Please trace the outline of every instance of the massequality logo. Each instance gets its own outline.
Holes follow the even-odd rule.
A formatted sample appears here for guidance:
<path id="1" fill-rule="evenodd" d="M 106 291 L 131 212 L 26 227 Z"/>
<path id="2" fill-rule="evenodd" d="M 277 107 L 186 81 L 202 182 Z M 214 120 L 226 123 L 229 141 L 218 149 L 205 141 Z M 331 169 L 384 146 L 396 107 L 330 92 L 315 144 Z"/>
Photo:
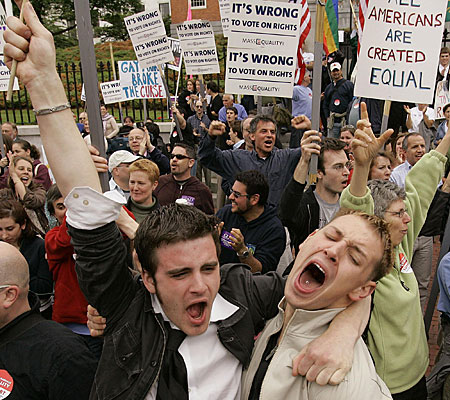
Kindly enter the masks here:
<path id="1" fill-rule="evenodd" d="M 256 39 L 258 38 L 242 38 L 242 43 L 249 44 L 257 45 L 258 46 L 282 46 L 286 43 L 284 41 L 280 40 Z"/>
<path id="2" fill-rule="evenodd" d="M 240 84 L 239 87 L 242 90 L 250 90 L 254 92 L 278 92 L 280 89 L 276 87 L 266 86 L 259 85 L 255 84 L 251 85 L 244 85 Z"/>

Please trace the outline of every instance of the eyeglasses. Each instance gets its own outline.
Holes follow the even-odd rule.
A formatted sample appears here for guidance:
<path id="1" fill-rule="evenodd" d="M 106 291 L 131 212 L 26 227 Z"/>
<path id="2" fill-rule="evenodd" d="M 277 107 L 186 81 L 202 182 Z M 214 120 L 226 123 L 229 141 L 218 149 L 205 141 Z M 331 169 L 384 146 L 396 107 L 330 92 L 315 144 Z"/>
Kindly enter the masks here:
<path id="1" fill-rule="evenodd" d="M 389 213 L 396 216 L 400 218 L 403 218 L 406 213 L 407 213 L 407 209 L 403 209 L 399 211 L 396 211 L 398 212 L 386 210 L 386 211 L 384 212 Z"/>
<path id="2" fill-rule="evenodd" d="M 340 172 L 345 168 L 348 168 L 346 169 L 350 170 L 352 166 L 352 164 L 349 160 L 347 163 L 343 164 L 337 164 L 330 167 L 328 168 L 333 169 L 337 171 Z"/>
<path id="3" fill-rule="evenodd" d="M 177 154 L 170 154 L 170 157 L 171 159 L 176 158 L 178 160 L 190 159 L 190 157 L 185 155 Z"/>
<path id="4" fill-rule="evenodd" d="M 232 189 L 231 190 L 231 194 L 233 194 L 235 198 L 245 197 L 249 198 L 250 196 L 251 195 L 245 194 L 241 194 L 241 193 L 236 191 Z"/>
<path id="5" fill-rule="evenodd" d="M 5 285 L 0 285 L 0 290 L 2 290 L 10 287 L 14 284 L 9 284 Z"/>
<path id="6" fill-rule="evenodd" d="M 201 105 L 198 105 L 194 107 L 198 108 L 203 108 L 203 106 Z"/>

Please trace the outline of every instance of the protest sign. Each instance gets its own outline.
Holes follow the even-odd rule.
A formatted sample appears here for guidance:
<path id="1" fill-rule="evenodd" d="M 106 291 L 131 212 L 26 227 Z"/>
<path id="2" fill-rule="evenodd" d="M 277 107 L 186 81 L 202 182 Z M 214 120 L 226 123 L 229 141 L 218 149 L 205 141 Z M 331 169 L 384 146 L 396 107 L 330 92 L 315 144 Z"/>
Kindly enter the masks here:
<path id="1" fill-rule="evenodd" d="M 228 37 L 229 32 L 230 4 L 230 0 L 219 0 L 219 7 L 221 19 L 222 28 L 224 37 Z"/>
<path id="2" fill-rule="evenodd" d="M 100 86 L 103 98 L 103 103 L 108 104 L 117 103 L 122 101 L 122 89 L 120 84 L 120 80 L 116 80 L 114 81 L 100 83 Z"/>
<path id="3" fill-rule="evenodd" d="M 433 100 L 436 70 L 438 65 L 442 34 L 444 28 L 447 0 L 371 0 L 366 15 L 364 31 L 364 35 L 358 60 L 358 70 L 355 88 L 355 96 L 416 103 L 431 104 Z"/>
<path id="4" fill-rule="evenodd" d="M 298 5 L 289 3 L 273 2 L 266 1 L 262 3 L 251 1 L 242 2 L 236 0 L 231 1 L 229 43 L 227 54 L 227 61 L 225 87 L 225 91 L 229 93 L 284 97 L 292 97 L 296 62 L 296 54 L 299 35 L 300 15 Z"/>
<path id="5" fill-rule="evenodd" d="M 171 47 L 174 58 L 174 61 L 170 62 L 167 63 L 168 68 L 179 72 L 181 67 L 182 59 L 182 54 L 179 40 L 168 37 L 169 42 Z"/>
<path id="6" fill-rule="evenodd" d="M 248 48 L 275 51 L 275 54 L 284 54 L 289 55 L 295 53 L 299 35 L 299 26 L 300 10 L 298 4 L 292 3 L 269 2 L 265 1 L 262 3 L 235 0 L 231 1 L 230 22 L 230 29 L 228 46 L 236 48 Z"/>
<path id="7" fill-rule="evenodd" d="M 445 118 L 443 111 L 443 107 L 447 104 L 450 103 L 450 99 L 448 85 L 446 80 L 442 80 L 444 81 L 439 81 L 436 86 L 436 91 L 435 95 L 434 108 L 436 115 L 436 119 L 441 119 Z"/>
<path id="8" fill-rule="evenodd" d="M 125 101 L 133 99 L 164 98 L 166 97 L 163 83 L 159 72 L 156 66 L 145 68 L 141 68 L 137 61 L 118 61 L 120 83 L 122 90 L 122 101 Z"/>
<path id="9" fill-rule="evenodd" d="M 7 91 L 10 77 L 10 71 L 8 67 L 6 66 L 2 60 L 0 60 L 0 91 Z M 14 80 L 13 90 L 19 90 L 19 86 L 17 77 Z"/>
<path id="10" fill-rule="evenodd" d="M 1 3 L 0 4 L 0 55 L 3 55 L 3 49 L 5 42 L 3 38 L 3 33 L 6 29 L 6 21 L 7 15 Z"/>
<path id="11" fill-rule="evenodd" d="M 159 10 L 155 8 L 124 18 L 125 24 L 130 37 L 138 60 L 142 68 L 163 64 L 174 60 L 170 44 L 167 37 L 162 19 Z"/>
<path id="12" fill-rule="evenodd" d="M 209 21 L 191 20 L 193 21 L 187 21 L 177 26 L 177 31 L 180 41 L 181 48 L 183 52 L 184 60 L 187 74 L 201 74 L 220 73 L 220 68 L 218 62 L 217 54 L 213 29 Z"/>
<path id="13" fill-rule="evenodd" d="M 84 82 L 82 85 L 82 89 L 80 97 L 82 101 L 86 102 L 86 98 L 85 87 Z"/>

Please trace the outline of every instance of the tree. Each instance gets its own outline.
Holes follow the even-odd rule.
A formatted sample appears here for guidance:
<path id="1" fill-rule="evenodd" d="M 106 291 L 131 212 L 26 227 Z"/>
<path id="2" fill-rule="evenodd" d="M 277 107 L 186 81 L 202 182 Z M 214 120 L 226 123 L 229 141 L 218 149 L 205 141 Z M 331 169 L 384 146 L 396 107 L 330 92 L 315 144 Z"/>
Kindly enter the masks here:
<path id="1" fill-rule="evenodd" d="M 122 18 L 144 10 L 141 0 L 90 0 L 91 18 L 94 28 L 95 35 L 105 40 L 127 40 L 128 35 Z M 59 47 L 65 47 L 72 46 L 77 44 L 77 39 L 75 31 L 75 13 L 73 0 L 32 0 L 33 6 L 42 23 L 51 31 L 55 38 L 55 44 Z M 100 26 L 100 21 L 106 22 L 105 26 Z"/>

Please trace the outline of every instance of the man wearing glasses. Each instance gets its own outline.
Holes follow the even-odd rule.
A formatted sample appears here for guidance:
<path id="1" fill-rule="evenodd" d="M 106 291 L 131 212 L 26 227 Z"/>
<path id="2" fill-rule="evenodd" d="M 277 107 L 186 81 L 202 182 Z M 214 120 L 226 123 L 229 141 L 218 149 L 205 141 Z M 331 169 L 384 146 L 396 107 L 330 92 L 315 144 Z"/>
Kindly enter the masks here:
<path id="1" fill-rule="evenodd" d="M 221 235 L 221 253 L 219 259 L 221 265 L 228 263 L 244 263 L 250 266 L 253 272 L 260 272 L 265 273 L 276 270 L 280 258 L 285 248 L 286 240 L 285 231 L 277 215 L 276 207 L 266 204 L 269 191 L 269 186 L 263 174 L 255 170 L 237 173 L 229 198 L 231 203 L 218 211 L 217 216 L 223 223 Z"/>
<path id="2" fill-rule="evenodd" d="M 191 171 L 194 165 L 196 157 L 195 150 L 189 145 L 182 143 L 177 143 L 172 151 L 170 158 L 170 165 L 171 173 L 160 177 L 159 184 L 154 192 L 158 199 L 160 205 L 164 206 L 174 202 L 178 199 L 183 199 L 184 203 L 195 206 L 207 214 L 211 215 L 214 214 L 214 208 L 212 195 L 208 187 L 199 180 L 195 176 L 191 176 Z"/>
<path id="3" fill-rule="evenodd" d="M 325 138 L 320 142 L 321 138 L 309 130 L 304 135 L 301 142 L 302 155 L 291 179 L 283 193 L 280 204 L 280 217 L 284 225 L 288 227 L 296 252 L 298 247 L 313 231 L 326 225 L 334 216 L 340 208 L 339 203 L 340 194 L 347 185 L 349 170 L 347 155 L 344 150 L 345 143 L 337 139 L 331 138 Z M 304 193 L 308 172 L 309 162 L 312 154 L 318 154 L 318 162 L 317 185 L 311 187 Z"/>
<path id="4" fill-rule="evenodd" d="M 0 241 L 0 398 L 17 399 L 30 399 L 34 398 L 51 399 L 88 399 L 97 366 L 95 358 L 81 339 L 67 328 L 55 322 L 43 319 L 39 312 L 39 301 L 34 293 L 29 292 L 29 269 L 26 261 L 17 248 Z"/>

